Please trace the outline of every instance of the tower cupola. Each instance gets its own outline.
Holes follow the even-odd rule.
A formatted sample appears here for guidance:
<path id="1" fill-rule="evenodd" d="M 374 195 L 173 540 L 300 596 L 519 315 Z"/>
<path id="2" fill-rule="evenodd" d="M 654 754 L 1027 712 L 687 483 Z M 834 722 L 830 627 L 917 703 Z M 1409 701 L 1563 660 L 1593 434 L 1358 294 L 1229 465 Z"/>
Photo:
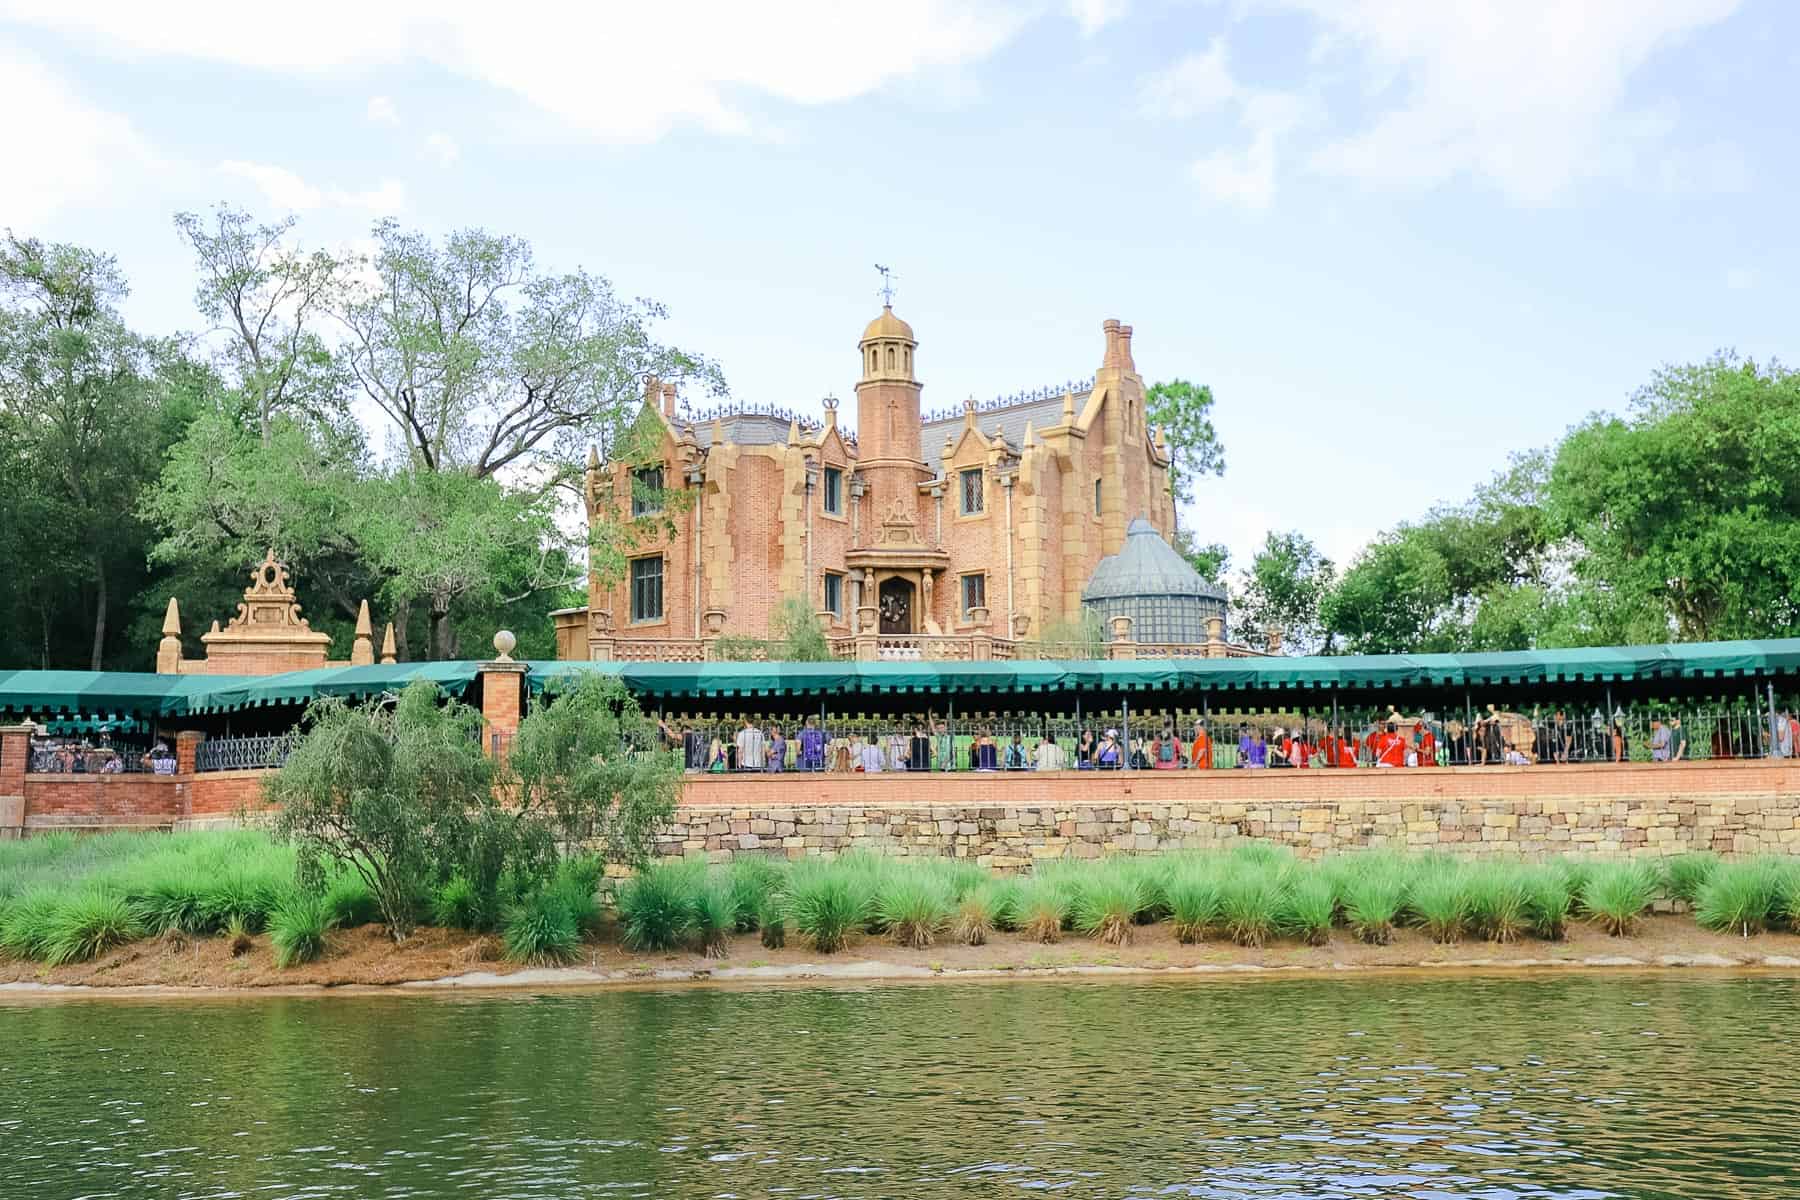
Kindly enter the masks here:
<path id="1" fill-rule="evenodd" d="M 862 353 L 862 377 L 863 381 L 890 380 L 914 382 L 913 354 L 917 344 L 910 325 L 895 315 L 890 306 L 884 306 L 881 314 L 868 324 L 859 343 Z"/>

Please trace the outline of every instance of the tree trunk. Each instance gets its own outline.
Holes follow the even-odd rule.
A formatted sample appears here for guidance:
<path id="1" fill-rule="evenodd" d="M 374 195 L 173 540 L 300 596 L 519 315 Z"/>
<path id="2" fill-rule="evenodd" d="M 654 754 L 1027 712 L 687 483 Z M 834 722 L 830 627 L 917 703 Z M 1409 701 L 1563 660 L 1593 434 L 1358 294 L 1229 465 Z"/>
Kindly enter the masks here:
<path id="1" fill-rule="evenodd" d="M 397 603 L 393 621 L 396 638 L 396 659 L 400 662 L 406 662 L 411 660 L 408 635 L 411 601 L 403 599 Z"/>
<path id="2" fill-rule="evenodd" d="M 108 596 L 106 572 L 103 559 L 97 554 L 94 561 L 97 591 L 93 640 L 91 656 L 90 670 L 101 671 L 108 612 Z"/>
<path id="3" fill-rule="evenodd" d="M 430 610 L 431 656 L 433 660 L 440 661 L 448 659 L 450 651 L 451 631 L 449 619 L 449 608 L 447 600 L 434 596 Z"/>

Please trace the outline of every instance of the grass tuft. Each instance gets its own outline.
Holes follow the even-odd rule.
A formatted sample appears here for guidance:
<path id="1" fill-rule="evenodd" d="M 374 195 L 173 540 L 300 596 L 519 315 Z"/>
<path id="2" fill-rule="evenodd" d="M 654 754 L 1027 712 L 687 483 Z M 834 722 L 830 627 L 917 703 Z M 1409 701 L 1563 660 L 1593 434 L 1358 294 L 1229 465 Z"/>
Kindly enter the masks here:
<path id="1" fill-rule="evenodd" d="M 1019 897 L 1018 916 L 1020 931 L 1030 940 L 1045 944 L 1058 943 L 1072 903 L 1068 892 L 1053 875 L 1035 875 L 1021 882 Z"/>
<path id="2" fill-rule="evenodd" d="M 760 913 L 767 898 L 781 891 L 787 874 L 782 866 L 767 857 L 734 858 L 729 867 L 729 892 L 733 903 L 735 929 L 739 932 L 753 932 L 759 928 L 761 921 Z"/>
<path id="3" fill-rule="evenodd" d="M 112 948 L 143 936 L 144 926 L 130 902 L 121 894 L 94 889 L 80 892 L 62 901 L 48 917 L 43 932 L 42 959 L 51 966 L 88 961 Z"/>
<path id="4" fill-rule="evenodd" d="M 736 926 L 737 906 L 729 876 L 710 875 L 700 880 L 691 897 L 690 927 L 704 957 L 711 958 L 728 958 L 730 949 L 729 938 Z"/>
<path id="5" fill-rule="evenodd" d="M 694 899 L 702 881 L 700 869 L 685 863 L 659 863 L 648 866 L 625 882 L 619 891 L 617 899 L 623 945 L 634 951 L 665 951 L 677 947 L 688 934 L 693 917 Z"/>
<path id="6" fill-rule="evenodd" d="M 1689 852 L 1666 859 L 1663 868 L 1663 882 L 1670 896 L 1691 906 L 1695 904 L 1702 889 L 1720 869 L 1721 861 L 1717 855 L 1709 852 Z"/>
<path id="7" fill-rule="evenodd" d="M 916 868 L 891 870 L 881 882 L 875 905 L 882 925 L 899 945 L 920 949 L 933 945 L 937 934 L 949 924 L 953 902 L 953 886 L 942 873 L 926 868 Z"/>
<path id="8" fill-rule="evenodd" d="M 1641 915 L 1653 899 L 1656 881 L 1652 870 L 1638 861 L 1598 863 L 1592 867 L 1581 893 L 1582 906 L 1592 919 L 1613 936 L 1627 936 L 1634 932 Z"/>
<path id="9" fill-rule="evenodd" d="M 1329 943 L 1338 905 L 1335 880 L 1323 872 L 1313 871 L 1294 878 L 1286 892 L 1285 907 L 1281 920 L 1281 927 L 1310 946 L 1323 946 Z"/>
<path id="10" fill-rule="evenodd" d="M 561 965 L 575 960 L 579 955 L 580 933 L 576 914 L 572 911 L 565 890 L 550 885 L 534 892 L 507 908 L 502 921 L 502 934 L 506 956 L 510 961 L 549 965 Z"/>
<path id="11" fill-rule="evenodd" d="M 840 862 L 804 862 L 791 871 L 788 887 L 788 913 L 795 932 L 806 939 L 813 950 L 820 953 L 834 953 L 844 948 L 850 935 L 868 919 L 872 906 L 872 874 L 854 865 L 847 870 Z"/>
<path id="12" fill-rule="evenodd" d="M 1702 927 L 1718 932 L 1730 932 L 1746 937 L 1763 932 L 1783 911 L 1782 873 L 1768 859 L 1720 864 L 1698 890 L 1695 897 L 1695 918 Z"/>
<path id="13" fill-rule="evenodd" d="M 1133 926 L 1146 906 L 1144 874 L 1127 864 L 1106 864 L 1085 872 L 1076 890 L 1071 914 L 1074 929 L 1111 946 L 1129 945 L 1133 937 Z"/>
<path id="14" fill-rule="evenodd" d="M 282 968 L 313 961 L 324 953 L 326 933 L 336 924 L 333 910 L 325 897 L 292 889 L 278 900 L 268 919 L 268 929 L 277 967 Z"/>
<path id="15" fill-rule="evenodd" d="M 1225 933 L 1241 947 L 1261 947 L 1278 932 L 1286 901 L 1287 872 L 1282 865 L 1273 864 L 1271 860 L 1246 857 L 1224 876 L 1221 890 L 1220 919 Z"/>
<path id="16" fill-rule="evenodd" d="M 1357 866 L 1349 871 L 1342 883 L 1342 898 L 1345 915 L 1351 929 L 1360 940 L 1368 944 L 1385 945 L 1391 941 L 1395 924 L 1407 899 L 1408 888 L 1401 863 L 1386 859 Z"/>

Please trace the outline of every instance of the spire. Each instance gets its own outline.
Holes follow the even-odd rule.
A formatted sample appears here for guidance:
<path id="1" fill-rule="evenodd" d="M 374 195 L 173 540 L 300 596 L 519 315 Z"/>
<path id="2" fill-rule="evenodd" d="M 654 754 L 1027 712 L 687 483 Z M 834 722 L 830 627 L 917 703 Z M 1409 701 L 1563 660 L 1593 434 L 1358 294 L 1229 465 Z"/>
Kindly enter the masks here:
<path id="1" fill-rule="evenodd" d="M 393 623 L 389 621 L 386 626 L 381 649 L 381 664 L 394 664 L 396 660 L 395 635 Z"/>
<path id="2" fill-rule="evenodd" d="M 1072 426 L 1075 421 L 1074 394 L 1072 390 L 1066 390 L 1063 397 L 1062 412 L 1062 423 L 1066 426 Z"/>
<path id="3" fill-rule="evenodd" d="M 169 601 L 162 629 L 163 637 L 159 644 L 156 657 L 156 674 L 179 674 L 181 669 L 181 632 L 179 612 L 176 598 L 172 596 Z"/>
<path id="4" fill-rule="evenodd" d="M 599 469 L 600 461 L 596 446 L 590 444 L 587 460 L 587 469 L 590 471 L 595 471 Z"/>
<path id="5" fill-rule="evenodd" d="M 374 661 L 372 638 L 372 626 L 368 603 L 366 599 L 360 601 L 350 661 L 352 665 L 371 665 Z"/>
<path id="6" fill-rule="evenodd" d="M 161 632 L 166 636 L 179 637 L 181 633 L 180 616 L 176 597 L 170 596 Z"/>

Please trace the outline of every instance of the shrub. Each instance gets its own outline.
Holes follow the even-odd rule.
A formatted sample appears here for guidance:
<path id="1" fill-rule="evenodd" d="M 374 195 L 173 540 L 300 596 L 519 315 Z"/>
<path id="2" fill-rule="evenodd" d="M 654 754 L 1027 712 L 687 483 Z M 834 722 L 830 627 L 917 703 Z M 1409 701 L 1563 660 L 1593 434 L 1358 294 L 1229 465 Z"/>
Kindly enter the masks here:
<path id="1" fill-rule="evenodd" d="M 1528 923 L 1533 934 L 1546 940 L 1560 940 L 1564 935 L 1572 904 L 1563 873 L 1551 865 L 1527 869 L 1522 878 Z"/>
<path id="2" fill-rule="evenodd" d="M 1201 941 L 1218 922 L 1222 900 L 1220 883 L 1215 871 L 1209 864 L 1195 862 L 1179 864 L 1172 873 L 1167 888 L 1173 931 L 1180 942 L 1189 944 Z"/>
<path id="3" fill-rule="evenodd" d="M 991 879 L 979 889 L 985 894 L 993 929 L 1011 931 L 1019 929 L 1023 882 L 1018 876 L 1005 876 Z"/>
<path id="4" fill-rule="evenodd" d="M 580 935 L 575 914 L 570 909 L 567 894 L 552 885 L 535 892 L 507 908 L 501 925 L 506 957 L 512 961 L 557 965 L 572 961 L 578 956 Z"/>
<path id="5" fill-rule="evenodd" d="M 1564 888 L 1571 901 L 1571 912 L 1583 915 L 1590 915 L 1585 908 L 1585 894 L 1596 865 L 1591 859 L 1579 858 L 1565 856 L 1556 860 L 1554 866 L 1562 878 Z"/>
<path id="6" fill-rule="evenodd" d="M 617 898 L 623 944 L 632 951 L 662 951 L 674 948 L 687 936 L 693 917 L 695 896 L 702 881 L 701 872 L 693 866 L 681 863 L 661 863 L 648 866 L 624 883 Z"/>
<path id="7" fill-rule="evenodd" d="M 1060 940 L 1061 931 L 1071 903 L 1067 893 L 1056 878 L 1043 875 L 1035 875 L 1021 884 L 1019 898 L 1019 927 L 1026 937 L 1041 943 L 1054 943 Z"/>
<path id="8" fill-rule="evenodd" d="M 1629 935 L 1635 928 L 1641 914 L 1651 903 L 1655 886 L 1653 872 L 1638 862 L 1609 862 L 1593 866 L 1581 894 L 1583 908 L 1612 936 Z"/>
<path id="9" fill-rule="evenodd" d="M 568 909 L 576 925 L 578 933 L 585 936 L 598 930 L 601 918 L 601 909 L 598 897 L 598 891 L 603 865 L 599 857 L 584 855 L 563 860 L 558 866 L 550 885 Z"/>
<path id="10" fill-rule="evenodd" d="M 866 878 L 859 878 L 857 870 L 844 868 L 840 862 L 803 864 L 792 871 L 789 881 L 788 913 L 795 932 L 806 938 L 813 949 L 821 953 L 834 953 L 843 948 L 850 933 L 863 924 L 871 908 Z"/>
<path id="11" fill-rule="evenodd" d="M 1108 945 L 1127 945 L 1132 941 L 1132 926 L 1145 906 L 1142 872 L 1127 863 L 1106 865 L 1086 871 L 1076 892 L 1071 914 L 1074 926 L 1079 931 Z"/>
<path id="12" fill-rule="evenodd" d="M 431 908 L 433 923 L 441 927 L 474 931 L 485 926 L 483 908 L 474 886 L 466 876 L 457 873 L 438 885 L 433 894 Z"/>
<path id="13" fill-rule="evenodd" d="M 1454 944 L 1460 940 L 1468 914 L 1469 905 L 1463 873 L 1453 868 L 1425 871 L 1410 887 L 1408 905 L 1422 927 L 1434 941 L 1443 944 Z"/>
<path id="14" fill-rule="evenodd" d="M 121 894 L 91 888 L 63 899 L 48 916 L 43 928 L 42 959 L 52 966 L 89 960 L 111 948 L 142 936 L 145 929 L 132 906 Z"/>
<path id="15" fill-rule="evenodd" d="M 48 954 L 51 922 L 60 906 L 60 898 L 56 892 L 46 888 L 21 895 L 10 901 L 0 913 L 0 950 L 20 959 L 41 960 Z"/>
<path id="16" fill-rule="evenodd" d="M 952 909 L 952 888 L 941 873 L 928 869 L 913 868 L 890 871 L 883 881 L 875 905 L 882 925 L 899 944 L 913 948 L 924 948 L 933 945 L 937 933 L 948 924 Z"/>
<path id="17" fill-rule="evenodd" d="M 763 897 L 755 917 L 760 928 L 762 946 L 777 950 L 785 946 L 787 918 L 785 897 L 779 893 L 772 893 Z"/>
<path id="18" fill-rule="evenodd" d="M 1718 932 L 1734 932 L 1746 937 L 1763 931 L 1781 912 L 1784 900 L 1781 875 L 1772 863 L 1761 859 L 1720 865 L 1699 889 L 1695 898 L 1695 918 L 1702 927 Z"/>
<path id="19" fill-rule="evenodd" d="M 1709 852 L 1688 852 L 1665 860 L 1663 867 L 1664 883 L 1671 897 L 1691 905 L 1695 904 L 1702 888 L 1719 870 L 1721 862 L 1718 856 Z"/>
<path id="20" fill-rule="evenodd" d="M 324 952 L 326 932 L 336 924 L 333 909 L 325 897 L 313 893 L 295 890 L 282 897 L 268 916 L 268 929 L 277 967 L 283 968 L 315 960 Z"/>
<path id="21" fill-rule="evenodd" d="M 994 892 L 990 886 L 985 885 L 968 892 L 955 903 L 952 928 L 955 940 L 963 944 L 977 946 L 986 944 L 989 933 L 996 927 L 993 908 Z"/>
<path id="22" fill-rule="evenodd" d="M 1383 861 L 1367 864 L 1349 874 L 1342 884 L 1343 905 L 1350 927 L 1359 939 L 1370 944 L 1385 945 L 1391 940 L 1394 924 L 1407 898 L 1406 878 L 1395 862 Z"/>
<path id="23" fill-rule="evenodd" d="M 1241 865 L 1227 873 L 1221 883 L 1220 918 L 1225 933 L 1237 944 L 1248 947 L 1260 947 L 1278 931 L 1285 904 L 1286 872 L 1279 866 Z"/>
<path id="24" fill-rule="evenodd" d="M 278 855 L 273 870 L 263 868 L 262 864 L 252 867 L 229 870 L 202 889 L 201 906 L 212 928 L 224 929 L 236 921 L 248 934 L 264 929 L 270 911 L 279 898 L 280 890 L 276 880 L 292 874 L 292 865 Z"/>
<path id="25" fill-rule="evenodd" d="M 737 910 L 730 879 L 726 877 L 710 876 L 701 879 L 692 892 L 690 926 L 704 956 L 708 958 L 721 958 L 729 956 L 729 937 L 736 925 Z"/>
<path id="26" fill-rule="evenodd" d="M 147 891 L 137 897 L 131 906 L 144 930 L 153 935 L 173 933 L 197 936 L 212 932 L 222 924 L 209 909 L 202 888 L 185 873 L 177 877 L 160 879 L 151 884 Z"/>
<path id="27" fill-rule="evenodd" d="M 1481 863 L 1468 870 L 1464 877 L 1464 893 L 1466 905 L 1466 918 L 1472 931 L 1491 941 L 1509 944 L 1531 925 L 1528 895 L 1525 886 L 1525 872 L 1521 866 L 1504 863 Z"/>
<path id="28" fill-rule="evenodd" d="M 344 870 L 332 877 L 326 887 L 323 896 L 333 927 L 354 928 L 384 920 L 383 908 L 362 877 L 352 870 Z"/>
<path id="29" fill-rule="evenodd" d="M 1297 936 L 1308 945 L 1321 946 L 1329 943 L 1337 907 L 1336 884 L 1329 875 L 1316 871 L 1309 871 L 1294 878 L 1287 890 L 1280 926 Z"/>
<path id="30" fill-rule="evenodd" d="M 761 910 L 767 898 L 781 889 L 786 873 L 778 864 L 765 857 L 734 858 L 729 867 L 729 885 L 734 911 L 734 925 L 738 932 L 753 932 L 759 927 Z"/>

